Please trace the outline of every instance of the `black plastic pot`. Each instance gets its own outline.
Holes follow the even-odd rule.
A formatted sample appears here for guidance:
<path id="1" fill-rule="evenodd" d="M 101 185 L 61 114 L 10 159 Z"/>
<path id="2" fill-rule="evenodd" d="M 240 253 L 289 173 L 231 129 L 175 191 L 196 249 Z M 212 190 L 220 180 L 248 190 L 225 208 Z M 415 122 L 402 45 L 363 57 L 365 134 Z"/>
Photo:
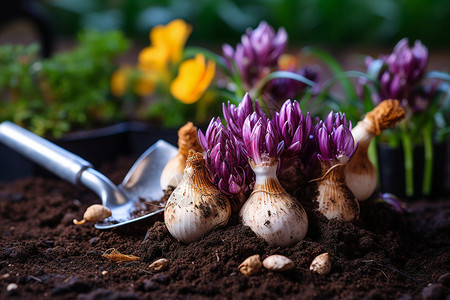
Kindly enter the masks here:
<path id="1" fill-rule="evenodd" d="M 422 146 L 415 147 L 413 152 L 414 158 L 413 174 L 414 182 L 414 195 L 409 198 L 432 197 L 436 198 L 445 195 L 450 194 L 450 164 L 449 141 L 445 144 L 438 144 L 434 146 L 433 177 L 432 182 L 431 195 L 423 195 L 422 190 L 424 171 L 424 150 Z M 379 174 L 380 184 L 380 190 L 385 193 L 391 193 L 403 198 L 406 198 L 405 187 L 405 175 L 403 147 L 393 148 L 386 145 L 378 145 L 377 149 L 378 153 Z"/>
<path id="2" fill-rule="evenodd" d="M 140 122 L 128 122 L 127 125 L 127 133 L 128 143 L 130 147 L 130 154 L 136 155 L 140 155 L 152 145 L 160 139 L 164 140 L 176 146 L 178 141 L 178 129 L 172 128 L 167 128 L 151 124 Z"/>
<path id="3" fill-rule="evenodd" d="M 121 156 L 133 156 L 137 158 L 149 147 L 159 139 L 163 139 L 175 145 L 177 144 L 177 129 L 162 128 L 151 124 L 135 122 L 125 122 L 99 129 L 82 131 L 66 134 L 63 138 L 52 140 L 52 142 L 77 155 L 92 163 L 94 167 L 98 167 L 104 163 L 113 161 Z M 53 176 L 50 172 L 30 161 L 1 143 L 0 140 L 0 182 L 9 182 L 30 176 Z"/>

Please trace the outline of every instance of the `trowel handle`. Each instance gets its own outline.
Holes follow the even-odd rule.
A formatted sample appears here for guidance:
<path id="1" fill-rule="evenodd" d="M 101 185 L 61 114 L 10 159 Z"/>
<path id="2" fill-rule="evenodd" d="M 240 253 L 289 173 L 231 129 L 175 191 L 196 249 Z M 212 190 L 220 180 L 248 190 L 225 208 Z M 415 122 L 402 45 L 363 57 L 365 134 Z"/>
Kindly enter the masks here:
<path id="1" fill-rule="evenodd" d="M 93 166 L 90 163 L 76 155 L 13 123 L 8 121 L 6 121 L 0 124 L 0 141 L 14 150 L 58 176 L 65 180 L 74 184 L 78 183 L 82 172 L 86 169 Z"/>

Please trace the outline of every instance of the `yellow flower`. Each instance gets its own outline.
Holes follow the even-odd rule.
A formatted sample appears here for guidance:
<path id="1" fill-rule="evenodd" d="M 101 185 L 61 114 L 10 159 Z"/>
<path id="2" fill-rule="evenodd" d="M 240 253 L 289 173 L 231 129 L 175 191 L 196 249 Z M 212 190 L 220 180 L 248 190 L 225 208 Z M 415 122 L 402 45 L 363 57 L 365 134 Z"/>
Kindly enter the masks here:
<path id="1" fill-rule="evenodd" d="M 194 58 L 186 60 L 180 65 L 178 75 L 171 84 L 170 89 L 173 96 L 185 104 L 190 104 L 195 102 L 200 98 L 211 82 L 215 74 L 215 61 L 209 61 L 206 63 L 204 55 L 198 53 Z"/>
<path id="2" fill-rule="evenodd" d="M 154 27 L 150 32 L 150 39 L 152 46 L 159 48 L 163 48 L 167 49 L 169 58 L 172 63 L 178 63 L 181 59 L 183 50 L 186 42 L 188 38 L 192 31 L 192 26 L 188 24 L 183 20 L 179 19 L 175 19 L 166 25 L 159 25 Z"/>
<path id="3" fill-rule="evenodd" d="M 166 70 L 169 57 L 169 49 L 164 44 L 159 46 L 150 46 L 145 48 L 139 53 L 138 60 L 138 68 L 143 71 L 149 71 L 151 70 L 162 71 Z"/>
<path id="4" fill-rule="evenodd" d="M 127 90 L 129 86 L 129 77 L 132 71 L 130 66 L 125 66 L 120 68 L 113 73 L 110 81 L 110 85 L 111 93 L 116 97 L 120 97 L 124 95 Z"/>

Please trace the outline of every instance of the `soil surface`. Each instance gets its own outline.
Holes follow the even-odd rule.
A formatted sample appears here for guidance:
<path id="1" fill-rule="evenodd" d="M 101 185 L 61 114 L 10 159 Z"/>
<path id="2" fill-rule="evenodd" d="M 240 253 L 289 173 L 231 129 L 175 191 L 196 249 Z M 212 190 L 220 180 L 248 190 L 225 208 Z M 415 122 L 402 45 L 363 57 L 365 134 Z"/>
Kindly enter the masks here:
<path id="1" fill-rule="evenodd" d="M 269 245 L 249 229 L 237 223 L 234 217 L 226 227 L 216 229 L 198 242 L 187 245 L 179 243 L 170 236 L 162 220 L 152 224 L 142 223 L 107 231 L 96 230 L 91 222 L 78 227 L 71 222 L 74 218 L 81 219 L 86 207 L 100 201 L 93 193 L 82 187 L 75 187 L 56 178 L 33 177 L 0 186 L 0 299 L 223 299 L 450 299 L 450 202 L 445 199 L 410 203 L 404 212 L 397 212 L 383 202 L 371 201 L 361 204 L 361 218 L 353 223 L 329 221 L 317 215 L 309 204 L 304 204 L 310 223 L 307 237 L 295 246 L 283 249 Z M 264 269 L 258 274 L 247 277 L 239 272 L 238 265 L 247 258 L 257 253 L 263 259 L 272 254 L 282 254 L 293 260 L 296 267 L 292 270 L 278 273 Z M 134 161 L 129 158 L 121 158 L 114 163 L 105 165 L 99 170 L 118 184 Z M 315 256 L 328 251 L 332 261 L 332 271 L 326 275 L 312 274 L 308 269 Z M 139 260 L 117 263 L 102 256 L 106 251 L 111 252 L 111 247 L 124 254 L 138 256 Z M 148 265 L 160 258 L 166 258 L 169 263 L 167 269 L 153 272 Z"/>

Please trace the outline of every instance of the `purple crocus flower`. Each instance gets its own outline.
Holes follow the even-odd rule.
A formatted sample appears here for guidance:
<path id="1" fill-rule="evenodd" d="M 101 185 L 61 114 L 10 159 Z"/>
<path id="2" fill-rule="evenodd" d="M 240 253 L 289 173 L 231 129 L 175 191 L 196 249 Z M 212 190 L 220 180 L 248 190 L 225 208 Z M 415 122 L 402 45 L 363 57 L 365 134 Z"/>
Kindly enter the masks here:
<path id="1" fill-rule="evenodd" d="M 280 140 L 278 133 L 272 121 L 268 119 L 259 117 L 255 111 L 254 113 L 245 119 L 243 127 L 243 139 L 244 145 L 249 157 L 252 159 L 255 164 L 259 165 L 264 162 L 273 161 L 279 157 L 284 147 L 284 142 Z"/>
<path id="2" fill-rule="evenodd" d="M 298 155 L 300 151 L 311 133 L 312 127 L 312 121 L 309 113 L 304 117 L 299 104 L 297 101 L 286 100 L 282 106 L 279 113 L 276 111 L 273 117 L 273 122 L 276 126 L 278 133 L 284 142 L 285 151 L 283 156 L 291 156 Z"/>
<path id="3" fill-rule="evenodd" d="M 345 164 L 352 157 L 356 150 L 358 145 L 354 145 L 354 140 L 351 131 L 351 121 L 348 121 L 348 127 L 347 125 L 347 121 L 344 114 L 331 112 L 324 121 L 320 121 L 315 127 L 317 150 L 317 158 L 323 162 L 330 162 L 334 164 L 338 163 Z"/>
<path id="4" fill-rule="evenodd" d="M 256 29 L 247 29 L 246 34 L 242 36 L 241 43 L 237 45 L 235 50 L 228 44 L 223 45 L 223 56 L 227 61 L 229 70 L 233 72 L 232 60 L 234 61 L 241 77 L 247 88 L 251 88 L 256 82 L 266 74 L 271 67 L 275 66 L 279 57 L 283 52 L 287 44 L 288 38 L 287 34 L 284 28 L 280 28 L 276 34 L 274 30 L 270 25 L 262 21 Z"/>
<path id="5" fill-rule="evenodd" d="M 280 165 L 278 177 L 284 188 L 292 193 L 308 176 L 309 171 L 307 165 L 310 161 L 308 157 L 304 155 L 313 130 L 312 121 L 309 113 L 304 117 L 299 104 L 297 101 L 286 100 L 281 107 L 280 112 L 275 112 L 273 118 L 273 122 L 277 130 L 280 137 L 284 143 L 284 151 L 280 159 Z"/>
<path id="6" fill-rule="evenodd" d="M 408 38 L 403 38 L 405 39 L 400 40 L 394 48 L 393 53 L 383 59 L 387 64 L 389 68 L 389 72 L 392 74 L 397 74 L 406 79 L 407 83 L 413 84 L 417 82 L 422 79 L 424 74 L 428 59 L 428 51 L 426 47 L 425 48 L 419 40 L 415 41 L 414 47 L 410 48 Z"/>
<path id="7" fill-rule="evenodd" d="M 223 126 L 219 118 L 213 118 L 209 124 L 205 134 L 199 129 L 199 140 L 206 153 L 206 164 L 210 173 L 212 181 L 221 191 L 229 197 L 234 209 L 238 209 L 243 203 L 249 190 L 249 186 L 254 180 L 254 176 L 248 163 L 248 158 L 243 148 L 243 144 L 239 142 L 232 132 Z"/>
<path id="8" fill-rule="evenodd" d="M 414 46 L 410 49 L 408 39 L 404 38 L 398 42 L 394 48 L 392 53 L 388 55 L 383 55 L 378 59 L 366 58 L 366 65 L 368 72 L 376 76 L 380 83 L 381 87 L 377 95 L 374 95 L 375 101 L 378 102 L 388 99 L 397 99 L 405 105 L 414 106 L 411 100 L 416 92 L 417 85 L 424 77 L 428 60 L 428 50 L 419 40 L 415 41 Z"/>
<path id="9" fill-rule="evenodd" d="M 256 99 L 255 102 L 254 109 L 252 101 L 248 93 L 246 93 L 242 100 L 237 107 L 229 101 L 226 107 L 224 102 L 222 106 L 224 118 L 227 124 L 227 127 L 233 134 L 238 140 L 242 141 L 242 130 L 245 119 L 254 112 L 256 112 L 256 117 L 267 118 L 263 111 L 261 109 Z"/>

